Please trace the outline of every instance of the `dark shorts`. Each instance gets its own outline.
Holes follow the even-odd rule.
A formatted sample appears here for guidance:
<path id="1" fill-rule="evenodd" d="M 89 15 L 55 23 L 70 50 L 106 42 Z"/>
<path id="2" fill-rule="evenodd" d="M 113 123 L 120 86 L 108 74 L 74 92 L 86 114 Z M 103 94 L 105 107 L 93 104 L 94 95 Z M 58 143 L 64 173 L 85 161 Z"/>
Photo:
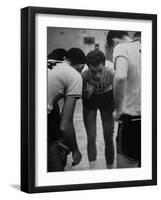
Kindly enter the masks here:
<path id="1" fill-rule="evenodd" d="M 90 98 L 89 99 L 83 98 L 83 106 L 88 109 L 91 110 L 99 109 L 101 110 L 105 110 L 103 109 L 107 110 L 112 109 L 113 111 L 114 107 L 113 92 L 113 90 L 111 90 L 107 92 L 102 94 L 92 94 Z"/>
<path id="2" fill-rule="evenodd" d="M 122 154 L 126 159 L 139 163 L 139 168 L 141 165 L 141 118 L 140 116 L 132 117 L 128 115 L 124 115 L 122 123 L 119 124 L 117 142 L 117 149 L 118 153 Z"/>
<path id="3" fill-rule="evenodd" d="M 60 113 L 59 106 L 56 102 L 53 106 L 53 110 L 48 114 L 48 124 L 47 128 L 48 130 L 48 138 L 49 142 L 54 141 L 55 141 L 61 137 L 60 126 L 59 127 L 60 121 Z"/>
<path id="4" fill-rule="evenodd" d="M 69 153 L 67 149 L 62 146 L 64 146 L 66 147 L 62 138 L 62 135 L 60 129 L 60 115 L 58 103 L 53 105 L 53 110 L 48 115 L 48 146 L 47 167 L 47 171 L 49 172 L 60 171 L 64 171 L 64 168 L 66 164 L 67 158 L 67 154 Z"/>

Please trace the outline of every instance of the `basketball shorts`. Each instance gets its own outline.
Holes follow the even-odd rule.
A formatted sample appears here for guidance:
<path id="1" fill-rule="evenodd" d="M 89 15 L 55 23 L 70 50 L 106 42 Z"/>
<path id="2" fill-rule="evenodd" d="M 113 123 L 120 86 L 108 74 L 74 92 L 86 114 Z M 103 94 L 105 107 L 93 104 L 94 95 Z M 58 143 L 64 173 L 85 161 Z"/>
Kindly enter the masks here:
<path id="1" fill-rule="evenodd" d="M 103 110 L 110 110 L 112 109 L 113 111 L 114 107 L 113 92 L 113 90 L 111 90 L 107 92 L 102 94 L 92 94 L 90 98 L 86 99 L 84 96 L 83 101 L 83 106 L 88 109 L 90 110 L 94 110 L 98 109 Z"/>
<path id="2" fill-rule="evenodd" d="M 139 165 L 140 168 L 141 166 L 141 116 L 136 116 L 124 115 L 120 118 L 122 122 L 122 123 L 119 124 L 117 140 L 117 152 L 124 156 L 127 159 L 131 161 L 137 162 Z"/>

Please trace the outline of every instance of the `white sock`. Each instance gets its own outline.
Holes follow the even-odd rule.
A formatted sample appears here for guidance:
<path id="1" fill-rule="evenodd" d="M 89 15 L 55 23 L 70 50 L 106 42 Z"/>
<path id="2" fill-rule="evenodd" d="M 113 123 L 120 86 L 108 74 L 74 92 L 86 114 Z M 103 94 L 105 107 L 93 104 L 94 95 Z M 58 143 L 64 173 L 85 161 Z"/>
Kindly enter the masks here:
<path id="1" fill-rule="evenodd" d="M 96 167 L 96 161 L 89 161 L 89 169 L 95 169 Z"/>
<path id="2" fill-rule="evenodd" d="M 110 165 L 108 164 L 106 164 L 107 169 L 115 169 L 116 167 L 114 163 Z"/>

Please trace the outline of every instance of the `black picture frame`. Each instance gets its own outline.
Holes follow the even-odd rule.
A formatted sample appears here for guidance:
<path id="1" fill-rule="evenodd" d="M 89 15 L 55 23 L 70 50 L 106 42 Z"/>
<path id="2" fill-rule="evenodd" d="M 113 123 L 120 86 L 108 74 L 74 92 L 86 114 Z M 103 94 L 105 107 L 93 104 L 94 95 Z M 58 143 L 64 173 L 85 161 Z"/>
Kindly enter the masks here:
<path id="1" fill-rule="evenodd" d="M 79 190 L 111 188 L 122 187 L 140 186 L 157 185 L 157 15 L 151 14 L 126 13 L 120 12 L 113 12 L 103 11 L 87 10 L 65 9 L 56 8 L 34 7 L 27 7 L 21 9 L 21 190 L 28 193 L 47 192 L 65 191 L 74 190 Z M 54 14 L 65 15 L 91 17 L 117 18 L 128 19 L 148 20 L 152 20 L 152 178 L 148 180 L 129 181 L 119 182 L 95 183 L 85 184 L 50 186 L 45 186 L 39 187 L 35 186 L 35 119 L 35 94 L 36 90 L 35 85 L 35 30 L 35 18 L 36 14 Z"/>

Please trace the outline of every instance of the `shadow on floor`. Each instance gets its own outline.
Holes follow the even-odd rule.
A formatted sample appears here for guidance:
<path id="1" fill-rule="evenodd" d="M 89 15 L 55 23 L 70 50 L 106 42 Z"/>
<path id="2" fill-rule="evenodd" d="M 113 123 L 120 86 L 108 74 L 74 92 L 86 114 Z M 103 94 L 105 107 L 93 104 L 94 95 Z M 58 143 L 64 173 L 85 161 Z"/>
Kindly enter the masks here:
<path id="1" fill-rule="evenodd" d="M 14 188 L 16 190 L 20 190 L 20 185 L 16 184 L 10 184 L 10 187 Z"/>

